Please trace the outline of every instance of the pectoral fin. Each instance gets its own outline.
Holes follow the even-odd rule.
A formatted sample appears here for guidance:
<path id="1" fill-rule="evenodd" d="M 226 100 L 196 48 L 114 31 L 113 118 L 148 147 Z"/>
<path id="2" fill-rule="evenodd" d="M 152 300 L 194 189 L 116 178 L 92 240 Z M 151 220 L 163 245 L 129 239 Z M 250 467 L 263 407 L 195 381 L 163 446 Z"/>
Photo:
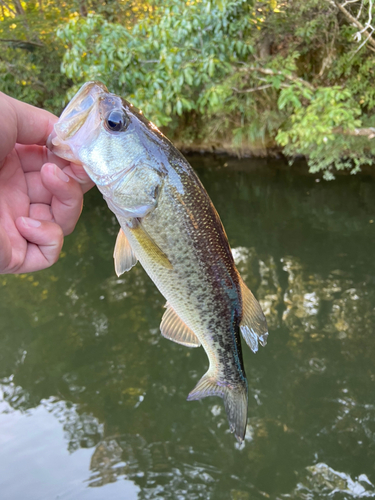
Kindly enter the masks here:
<path id="1" fill-rule="evenodd" d="M 162 321 L 160 327 L 161 332 L 164 337 L 177 343 L 189 347 L 199 347 L 201 344 L 199 340 L 192 330 L 186 326 L 186 325 L 180 318 L 169 304 L 167 304 L 167 308 L 163 316 Z"/>
<path id="2" fill-rule="evenodd" d="M 113 257 L 114 257 L 115 271 L 118 276 L 131 269 L 137 262 L 137 258 L 134 253 L 122 229 L 120 229 L 116 241 Z"/>
<path id="3" fill-rule="evenodd" d="M 267 322 L 260 305 L 241 278 L 240 282 L 243 306 L 243 313 L 242 320 L 240 324 L 240 330 L 244 339 L 250 348 L 254 353 L 258 351 L 258 342 L 263 346 L 265 346 L 267 342 L 268 332 Z"/>
<path id="4" fill-rule="evenodd" d="M 133 220 L 131 228 L 129 225 L 129 229 L 142 247 L 151 259 L 152 259 L 160 265 L 168 269 L 173 269 L 173 267 L 165 253 L 164 253 L 150 236 L 139 221 L 136 219 Z"/>

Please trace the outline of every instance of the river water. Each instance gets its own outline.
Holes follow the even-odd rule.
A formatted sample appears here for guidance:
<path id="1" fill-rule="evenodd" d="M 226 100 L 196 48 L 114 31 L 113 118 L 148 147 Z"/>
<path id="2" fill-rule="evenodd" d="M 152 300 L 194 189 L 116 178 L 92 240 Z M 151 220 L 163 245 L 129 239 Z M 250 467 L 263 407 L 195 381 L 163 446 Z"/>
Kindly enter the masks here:
<path id="1" fill-rule="evenodd" d="M 216 500 L 361 498 L 375 497 L 375 178 L 363 176 L 344 176 L 330 183 L 290 172 L 276 161 L 232 160 L 207 156 L 190 158 L 223 220 L 239 271 L 262 304 L 270 326 L 269 344 L 255 355 L 243 344 L 244 359 L 249 385 L 249 416 L 245 443 L 240 447 L 229 432 L 221 399 L 212 397 L 188 403 L 185 398 L 208 367 L 204 349 L 189 349 L 162 338 L 159 327 L 165 301 L 139 264 L 118 279 L 114 272 L 112 255 L 118 224 L 95 189 L 86 195 L 83 215 L 74 233 L 66 239 L 61 260 L 48 270 L 28 275 L 0 277 L 0 497 L 7 500 L 208 499 Z"/>

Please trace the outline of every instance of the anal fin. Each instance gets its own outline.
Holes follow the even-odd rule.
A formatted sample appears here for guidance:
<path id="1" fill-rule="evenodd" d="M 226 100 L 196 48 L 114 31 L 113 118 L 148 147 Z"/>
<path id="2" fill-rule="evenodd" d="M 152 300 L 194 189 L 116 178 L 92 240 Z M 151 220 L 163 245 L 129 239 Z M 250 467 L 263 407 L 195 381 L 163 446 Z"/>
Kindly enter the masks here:
<path id="1" fill-rule="evenodd" d="M 121 228 L 117 237 L 113 255 L 114 259 L 115 271 L 118 276 L 131 269 L 137 262 L 137 258 L 134 253 L 125 234 Z"/>
<path id="2" fill-rule="evenodd" d="M 258 342 L 263 346 L 265 346 L 267 342 L 268 332 L 267 322 L 260 305 L 242 279 L 240 279 L 240 283 L 242 296 L 243 313 L 240 325 L 240 330 L 244 339 L 250 348 L 254 353 L 258 351 Z"/>
<path id="3" fill-rule="evenodd" d="M 201 344 L 199 340 L 192 330 L 184 323 L 171 306 L 167 304 L 165 313 L 164 313 L 160 327 L 161 332 L 164 337 L 177 343 L 189 347 L 199 347 Z"/>

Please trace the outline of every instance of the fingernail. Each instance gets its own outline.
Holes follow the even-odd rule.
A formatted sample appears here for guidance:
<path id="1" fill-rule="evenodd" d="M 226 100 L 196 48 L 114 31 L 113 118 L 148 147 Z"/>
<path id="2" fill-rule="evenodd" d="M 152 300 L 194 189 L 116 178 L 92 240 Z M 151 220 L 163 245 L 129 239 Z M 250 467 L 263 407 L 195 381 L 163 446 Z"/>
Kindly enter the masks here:
<path id="1" fill-rule="evenodd" d="M 64 173 L 61 169 L 56 166 L 55 167 L 55 173 L 57 177 L 61 180 L 65 182 L 69 182 L 69 176 Z"/>
<path id="2" fill-rule="evenodd" d="M 34 219 L 23 217 L 22 216 L 22 220 L 23 224 L 27 227 L 34 228 L 40 227 L 41 223 L 40 221 Z"/>

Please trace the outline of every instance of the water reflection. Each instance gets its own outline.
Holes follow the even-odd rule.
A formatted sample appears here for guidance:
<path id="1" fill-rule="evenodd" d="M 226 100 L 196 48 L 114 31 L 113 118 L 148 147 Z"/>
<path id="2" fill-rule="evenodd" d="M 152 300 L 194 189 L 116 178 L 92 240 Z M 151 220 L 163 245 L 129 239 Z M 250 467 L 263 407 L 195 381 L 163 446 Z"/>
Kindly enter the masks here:
<path id="1" fill-rule="evenodd" d="M 326 498 L 334 496 L 336 498 L 370 498 L 375 496 L 375 489 L 373 485 L 365 474 L 359 475 L 358 480 L 354 480 L 347 474 L 333 470 L 332 468 L 323 463 L 320 463 L 306 468 L 306 474 L 302 481 L 298 483 L 292 495 L 282 495 L 283 498 L 291 498 L 306 500 L 312 498 Z"/>
<path id="2" fill-rule="evenodd" d="M 239 271 L 261 302 L 270 327 L 269 345 L 255 356 L 244 348 L 245 364 L 249 382 L 249 422 L 244 446 L 238 448 L 229 432 L 220 400 L 213 398 L 187 404 L 185 398 L 208 367 L 204 351 L 187 349 L 163 339 L 158 331 L 165 301 L 139 266 L 119 278 L 114 275 L 112 257 L 117 225 L 96 193 L 89 193 L 81 223 L 66 243 L 62 260 L 50 270 L 30 275 L 0 277 L 0 380 L 7 412 L 33 413 L 34 409 L 44 408 L 59 424 L 64 434 L 65 446 L 72 456 L 86 449 L 91 457 L 82 481 L 89 493 L 77 492 L 72 498 L 90 498 L 90 491 L 105 491 L 115 483 L 134 484 L 134 498 L 245 499 L 270 498 L 324 498 L 336 494 L 363 497 L 374 495 L 375 469 L 375 407 L 373 398 L 375 345 L 375 268 L 372 255 L 375 241 L 375 227 L 368 222 L 375 219 L 375 182 L 362 178 L 339 179 L 336 184 L 315 183 L 313 179 L 287 176 L 266 168 L 261 174 L 246 170 L 246 164 L 239 162 L 232 171 L 222 167 L 199 170 L 226 227 Z M 21 438 L 13 443 L 13 453 L 21 453 L 26 442 Z M 18 497 L 25 495 L 20 484 Z"/>

